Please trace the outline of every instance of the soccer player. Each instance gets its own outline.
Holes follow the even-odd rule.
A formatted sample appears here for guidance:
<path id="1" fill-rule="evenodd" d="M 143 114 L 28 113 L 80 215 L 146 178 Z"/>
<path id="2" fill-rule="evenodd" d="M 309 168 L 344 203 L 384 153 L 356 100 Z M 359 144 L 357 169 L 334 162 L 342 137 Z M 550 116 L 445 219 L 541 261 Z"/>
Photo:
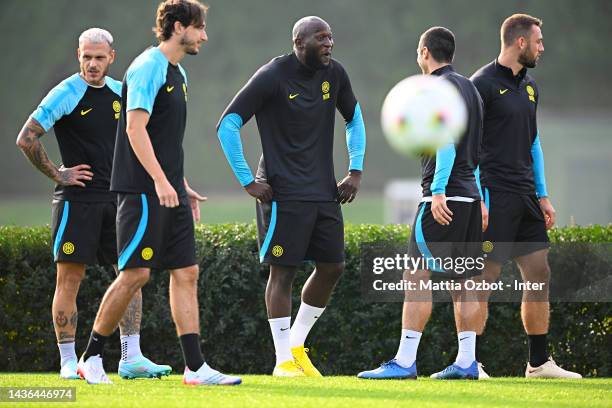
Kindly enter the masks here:
<path id="1" fill-rule="evenodd" d="M 182 143 L 186 121 L 187 89 L 186 73 L 179 63 L 187 54 L 196 55 L 202 42 L 207 40 L 205 29 L 206 7 L 194 0 L 167 0 L 158 5 L 155 31 L 160 45 L 146 50 L 133 61 L 124 77 L 122 93 L 124 103 L 118 127 L 110 189 L 118 193 L 117 226 L 120 274 L 107 291 L 101 303 L 87 348 L 79 362 L 79 369 L 89 383 L 110 383 L 104 371 L 102 357 L 105 341 L 113 333 L 132 296 L 147 282 L 152 268 L 170 270 L 170 305 L 186 364 L 183 380 L 184 384 L 201 385 L 240 384 L 240 378 L 227 376 L 211 368 L 205 363 L 201 353 L 199 335 L 199 314 L 197 292 L 198 268 L 195 255 L 194 218 L 198 218 L 198 201 L 205 199 L 190 188 L 183 176 L 183 154 Z"/>
<path id="2" fill-rule="evenodd" d="M 451 143 L 437 150 L 435 156 L 423 155 L 422 160 L 422 181 L 423 195 L 412 230 L 409 252 L 412 257 L 424 259 L 464 256 L 478 256 L 478 252 L 469 247 L 480 246 L 482 229 L 486 227 L 487 212 L 481 201 L 480 187 L 476 176 L 482 132 L 482 102 L 473 84 L 466 78 L 455 72 L 451 64 L 454 56 L 455 40 L 453 33 L 444 27 L 432 27 L 421 35 L 417 50 L 417 62 L 424 75 L 439 76 L 451 82 L 460 92 L 466 104 L 468 115 L 467 127 L 458 144 Z M 401 339 L 396 356 L 376 369 L 359 373 L 357 377 L 365 379 L 417 379 L 416 355 L 421 336 L 432 310 L 431 291 L 423 290 L 412 293 L 407 292 L 403 306 Z M 475 358 L 475 349 L 478 305 L 476 298 L 467 302 L 469 293 L 460 290 L 450 292 L 453 298 L 458 341 L 458 352 L 454 363 L 431 377 L 439 379 L 478 379 L 478 364 Z M 410 270 L 405 273 L 406 278 L 418 283 L 430 279 L 431 272 L 447 272 L 434 262 L 427 261 L 428 270 L 416 270 L 412 276 Z"/>
<path id="3" fill-rule="evenodd" d="M 544 283 L 546 290 L 539 294 L 524 290 L 521 312 L 524 327 L 529 339 L 529 360 L 525 373 L 526 377 L 563 378 L 581 378 L 579 374 L 560 369 L 547 353 L 547 335 L 549 327 L 548 283 L 550 278 L 550 270 L 547 259 L 549 241 L 546 230 L 555 224 L 555 211 L 548 197 L 544 172 L 543 156 L 536 120 L 539 92 L 534 79 L 526 73 L 528 68 L 534 68 L 544 50 L 540 19 L 524 14 L 516 14 L 506 18 L 501 27 L 501 50 L 497 59 L 478 70 L 471 78 L 483 99 L 485 112 L 481 161 L 481 179 L 486 202 L 490 215 L 489 227 L 483 238 L 493 244 L 493 251 L 488 256 L 485 266 L 485 278 L 492 282 L 498 278 L 503 263 L 510 259 L 515 260 L 525 281 Z M 487 304 L 485 299 L 482 308 L 482 321 L 478 333 L 483 333 L 487 315 Z"/>
<path id="4" fill-rule="evenodd" d="M 311 329 L 324 311 L 333 290 L 344 269 L 344 245 L 343 222 L 340 204 L 352 202 L 359 189 L 365 149 L 365 130 L 360 107 L 353 93 L 348 75 L 342 65 L 330 56 L 334 43 L 330 26 L 319 17 L 309 16 L 298 20 L 293 27 L 293 52 L 276 58 L 260 68 L 235 97 L 223 113 L 217 128 L 221 145 L 235 175 L 248 194 L 257 199 L 260 236 L 260 261 L 271 265 L 265 296 L 267 311 L 276 353 L 275 376 L 321 376 L 306 354 L 305 341 Z M 336 107 L 346 122 L 346 137 L 350 161 L 348 175 L 337 184 L 334 173 L 333 152 L 334 120 Z M 255 179 L 241 151 L 240 128 L 256 115 L 263 151 Z M 302 290 L 302 303 L 291 327 L 291 295 L 293 282 L 298 266 L 305 260 L 314 261 L 316 266 Z"/>
<path id="5" fill-rule="evenodd" d="M 57 281 L 52 307 L 53 321 L 61 359 L 60 378 L 78 379 L 75 346 L 75 336 L 78 317 L 76 299 L 80 284 L 85 275 L 85 266 L 95 264 L 113 264 L 116 270 L 117 259 L 115 221 L 117 198 L 109 189 L 116 129 L 121 107 L 121 83 L 106 75 L 116 55 L 112 47 L 113 38 L 108 31 L 98 28 L 91 28 L 80 34 L 77 55 L 81 71 L 69 77 L 53 88 L 31 115 L 17 138 L 17 144 L 29 160 L 37 169 L 56 183 L 52 206 L 52 230 L 53 254 L 57 269 Z M 119 365 L 119 375 L 125 378 L 156 377 L 169 374 L 172 368 L 154 364 L 141 354 L 139 342 L 140 323 L 142 312 L 142 296 L 138 289 L 119 322 L 121 337 L 121 359 Z M 39 139 L 52 127 L 55 131 L 63 164 L 59 167 L 52 163 Z"/>

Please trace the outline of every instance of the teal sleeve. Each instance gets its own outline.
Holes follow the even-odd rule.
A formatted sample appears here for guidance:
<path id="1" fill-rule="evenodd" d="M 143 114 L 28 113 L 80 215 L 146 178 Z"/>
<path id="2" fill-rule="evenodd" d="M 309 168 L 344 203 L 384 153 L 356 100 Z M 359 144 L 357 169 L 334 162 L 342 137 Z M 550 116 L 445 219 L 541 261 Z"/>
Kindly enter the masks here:
<path id="1" fill-rule="evenodd" d="M 434 176 L 431 186 L 431 190 L 432 194 L 445 194 L 445 190 L 450 176 L 456 155 L 455 145 L 451 143 L 437 150 L 436 157 L 436 164 Z"/>
<path id="2" fill-rule="evenodd" d="M 63 81 L 51 90 L 40 103 L 36 110 L 32 113 L 30 117 L 36 120 L 43 128 L 45 132 L 49 131 L 60 118 L 71 113 L 79 103 L 86 91 L 88 86 L 85 81 L 80 78 L 79 74 L 75 74 Z"/>
<path id="3" fill-rule="evenodd" d="M 254 178 L 244 156 L 240 135 L 240 129 L 243 125 L 241 116 L 235 113 L 231 113 L 223 117 L 219 125 L 217 133 L 224 153 L 236 177 L 243 187 L 254 181 Z"/>
<path id="4" fill-rule="evenodd" d="M 533 164 L 534 180 L 535 182 L 536 194 L 538 198 L 548 197 L 545 175 L 544 158 L 543 151 L 541 145 L 539 135 L 539 131 L 534 141 L 531 149 L 531 153 Z"/>
<path id="5" fill-rule="evenodd" d="M 483 200 L 483 194 L 481 186 L 479 166 L 477 166 L 474 172 L 475 179 L 476 183 L 479 193 L 481 201 Z"/>
<path id="6" fill-rule="evenodd" d="M 357 103 L 355 109 L 352 120 L 346 124 L 346 139 L 349 156 L 349 170 L 358 170 L 362 172 L 366 145 L 366 138 L 365 127 L 362 114 L 359 103 Z"/>
<path id="7" fill-rule="evenodd" d="M 151 59 L 138 64 L 129 68 L 126 75 L 127 95 L 127 101 L 124 101 L 126 108 L 126 112 L 131 110 L 142 109 L 152 114 L 154 104 L 158 91 L 166 81 L 167 65 L 163 66 L 159 61 Z"/>

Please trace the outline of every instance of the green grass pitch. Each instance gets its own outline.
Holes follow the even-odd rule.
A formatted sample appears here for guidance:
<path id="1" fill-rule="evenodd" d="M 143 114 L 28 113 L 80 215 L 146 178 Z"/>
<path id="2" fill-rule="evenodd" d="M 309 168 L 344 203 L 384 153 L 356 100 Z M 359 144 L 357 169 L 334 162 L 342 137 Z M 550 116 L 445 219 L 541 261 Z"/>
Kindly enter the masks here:
<path id="1" fill-rule="evenodd" d="M 527 407 L 531 408 L 552 407 L 574 408 L 579 407 L 612 407 L 612 379 L 604 378 L 577 380 L 529 380 L 522 378 L 500 378 L 483 381 L 435 381 L 424 377 L 418 380 L 390 381 L 359 380 L 354 377 L 334 377 L 295 379 L 250 375 L 243 376 L 243 384 L 235 387 L 182 386 L 180 374 L 157 380 L 120 380 L 116 374 L 109 377 L 115 384 L 90 386 L 83 381 L 70 381 L 60 380 L 56 373 L 32 374 L 0 373 L 0 386 L 29 387 L 57 387 L 76 386 L 76 404 L 65 403 L 61 406 L 96 407 L 188 407 L 192 406 L 219 407 L 265 407 L 282 408 L 313 407 L 317 408 L 330 407 L 445 407 Z M 40 403 L 20 403 L 12 406 L 40 406 Z M 0 406 L 10 405 L 0 402 Z"/>

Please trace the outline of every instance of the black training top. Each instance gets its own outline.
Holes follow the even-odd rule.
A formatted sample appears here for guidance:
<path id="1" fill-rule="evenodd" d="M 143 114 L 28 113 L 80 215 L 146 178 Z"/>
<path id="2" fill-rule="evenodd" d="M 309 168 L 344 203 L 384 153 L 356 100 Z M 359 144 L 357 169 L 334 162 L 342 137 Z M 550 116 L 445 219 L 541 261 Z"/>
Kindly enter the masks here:
<path id="1" fill-rule="evenodd" d="M 479 163 L 479 153 L 482 136 L 483 109 L 481 99 L 476 88 L 468 79 L 454 71 L 452 65 L 447 65 L 432 72 L 431 74 L 445 78 L 457 88 L 466 104 L 468 119 L 466 130 L 454 147 L 454 157 L 452 149 L 438 154 L 438 158 L 447 163 L 441 163 L 442 167 L 450 168 L 452 161 L 452 169 L 449 177 L 446 171 L 448 179 L 444 193 L 447 197 L 458 196 L 480 200 L 480 195 L 474 173 Z M 434 184 L 433 193 L 442 193 L 436 185 L 443 186 L 437 178 L 445 176 L 443 171 L 434 177 L 436 168 L 436 156 L 423 156 L 421 161 L 422 167 L 422 185 L 424 198 L 432 195 L 432 183 Z"/>
<path id="2" fill-rule="evenodd" d="M 539 93 L 534 79 L 527 74 L 527 69 L 523 68 L 516 77 L 510 68 L 501 65 L 495 60 L 478 70 L 471 78 L 484 101 L 484 125 L 480 167 L 482 185 L 492 190 L 529 194 L 535 194 L 533 161 L 531 150 L 537 135 L 536 113 Z"/>
<path id="3" fill-rule="evenodd" d="M 302 201 L 336 201 L 337 191 L 333 161 L 333 145 L 335 114 L 336 107 L 347 122 L 351 122 L 354 116 L 361 116 L 347 73 L 341 64 L 333 59 L 327 67 L 317 70 L 310 69 L 299 62 L 294 53 L 286 55 L 277 57 L 259 69 L 225 110 L 217 127 L 218 131 L 225 119 L 236 119 L 241 127 L 255 114 L 262 143 L 263 154 L 257 174 L 257 179 L 266 179 L 273 189 L 274 200 L 283 201 L 293 200 Z"/>
<path id="4" fill-rule="evenodd" d="M 184 155 L 182 145 L 186 123 L 187 80 L 185 72 L 181 66 L 171 64 L 157 47 L 152 47 L 140 54 L 132 63 L 125 74 L 123 82 L 123 94 L 124 106 L 117 130 L 117 136 L 111 182 L 111 191 L 127 193 L 144 193 L 150 195 L 156 195 L 154 183 L 136 156 L 130 144 L 126 130 L 127 121 L 126 112 L 137 109 L 146 110 L 150 115 L 149 121 L 146 127 L 156 157 L 167 178 L 179 196 L 186 196 L 183 175 Z"/>
<path id="5" fill-rule="evenodd" d="M 93 176 L 91 181 L 83 181 L 86 187 L 56 185 L 53 199 L 83 202 L 104 202 L 116 200 L 116 196 L 109 191 L 112 162 L 116 128 L 121 108 L 121 83 L 109 77 L 105 77 L 105 85 L 101 87 L 91 86 L 77 73 L 64 80 L 50 91 L 31 115 L 47 132 L 52 126 L 57 139 L 63 166 L 68 167 L 84 164 L 90 165 Z"/>

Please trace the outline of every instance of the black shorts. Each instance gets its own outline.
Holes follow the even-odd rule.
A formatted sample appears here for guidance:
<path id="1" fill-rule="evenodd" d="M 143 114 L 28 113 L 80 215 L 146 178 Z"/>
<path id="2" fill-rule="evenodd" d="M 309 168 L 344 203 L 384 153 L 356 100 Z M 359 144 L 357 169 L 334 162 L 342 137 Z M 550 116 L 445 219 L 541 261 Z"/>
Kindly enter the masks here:
<path id="1" fill-rule="evenodd" d="M 447 206 L 453 212 L 451 225 L 444 226 L 438 223 L 433 217 L 431 210 L 431 202 L 423 202 L 419 205 L 410 237 L 409 252 L 409 257 L 422 259 L 422 265 L 427 265 L 427 270 L 447 275 L 466 277 L 480 274 L 485 261 L 479 262 L 478 258 L 482 256 L 482 215 L 480 201 L 468 202 L 447 200 Z"/>
<path id="2" fill-rule="evenodd" d="M 484 245 L 492 248 L 488 258 L 503 263 L 508 260 L 550 247 L 549 240 L 546 229 L 545 220 L 536 195 L 524 195 L 506 192 L 494 191 L 484 188 L 485 203 L 489 211 L 489 222 L 488 227 L 484 234 Z"/>
<path id="3" fill-rule="evenodd" d="M 117 229 L 117 246 L 119 254 L 118 266 L 120 271 L 130 268 L 175 269 L 196 265 L 194 227 L 193 216 L 187 198 L 179 198 L 180 205 L 174 208 L 162 207 L 157 197 L 144 194 L 138 194 L 118 193 Z"/>
<path id="4" fill-rule="evenodd" d="M 328 263 L 339 263 L 344 262 L 344 230 L 342 213 L 338 202 L 273 201 L 272 203 L 264 204 L 257 203 L 257 219 L 260 256 L 260 262 L 265 263 L 292 266 L 297 266 L 305 261 L 310 261 Z"/>
<path id="5" fill-rule="evenodd" d="M 62 200 L 52 200 L 52 216 L 51 225 L 54 262 L 69 262 L 92 265 L 97 264 L 103 265 L 116 264 L 117 258 L 115 221 L 117 206 L 116 202 L 78 202 Z"/>

